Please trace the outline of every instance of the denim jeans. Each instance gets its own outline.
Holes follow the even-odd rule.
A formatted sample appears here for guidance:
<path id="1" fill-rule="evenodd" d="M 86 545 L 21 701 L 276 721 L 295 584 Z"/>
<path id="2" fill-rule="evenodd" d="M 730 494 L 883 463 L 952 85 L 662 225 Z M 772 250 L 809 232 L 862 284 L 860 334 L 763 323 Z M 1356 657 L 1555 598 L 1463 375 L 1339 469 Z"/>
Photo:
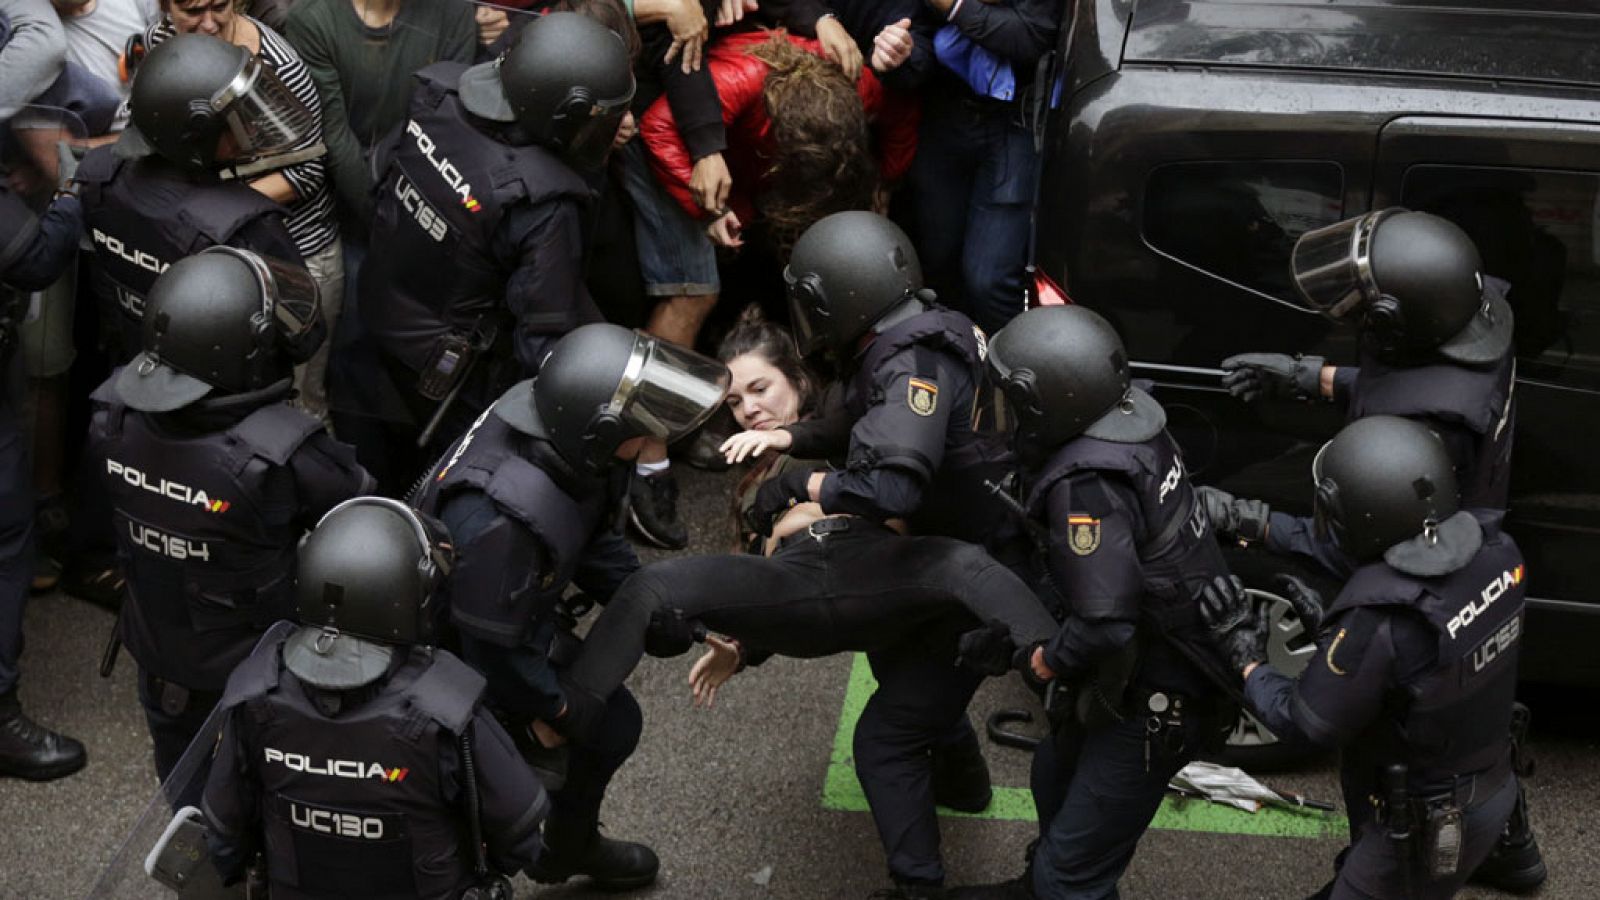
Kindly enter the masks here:
<path id="1" fill-rule="evenodd" d="M 1031 135 L 1017 123 L 1015 104 L 931 97 L 925 108 L 917 153 L 908 176 L 914 196 L 918 250 L 926 279 L 946 303 L 966 313 L 991 335 L 1025 308 L 1024 276 L 1038 159 Z"/>

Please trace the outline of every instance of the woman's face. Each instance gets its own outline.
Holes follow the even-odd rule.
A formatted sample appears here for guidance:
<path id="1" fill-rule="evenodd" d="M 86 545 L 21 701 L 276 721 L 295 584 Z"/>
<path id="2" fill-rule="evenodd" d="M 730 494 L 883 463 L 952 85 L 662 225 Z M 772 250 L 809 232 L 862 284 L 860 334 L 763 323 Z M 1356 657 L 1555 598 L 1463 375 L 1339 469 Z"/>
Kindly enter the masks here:
<path id="1" fill-rule="evenodd" d="M 800 400 L 798 389 L 782 372 L 756 353 L 747 353 L 734 358 L 728 364 L 732 380 L 727 402 L 739 426 L 746 430 L 770 430 L 793 423 L 798 420 Z"/>
<path id="2" fill-rule="evenodd" d="M 234 0 L 171 0 L 167 10 L 174 27 L 180 33 L 193 33 L 230 38 L 235 15 Z"/>

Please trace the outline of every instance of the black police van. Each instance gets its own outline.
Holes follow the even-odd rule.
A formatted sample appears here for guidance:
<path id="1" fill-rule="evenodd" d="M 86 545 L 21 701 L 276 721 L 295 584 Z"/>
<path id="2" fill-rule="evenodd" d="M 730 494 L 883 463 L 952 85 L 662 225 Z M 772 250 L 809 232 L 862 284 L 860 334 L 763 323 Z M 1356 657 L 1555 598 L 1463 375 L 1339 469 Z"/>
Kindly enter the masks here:
<path id="1" fill-rule="evenodd" d="M 1047 126 L 1036 235 L 1039 270 L 1118 326 L 1139 377 L 1153 379 L 1196 478 L 1292 512 L 1310 511 L 1309 451 L 1337 430 L 1340 416 L 1330 407 L 1234 401 L 1219 385 L 1219 360 L 1242 351 L 1306 352 L 1353 364 L 1354 336 L 1291 304 L 1290 249 L 1303 232 L 1370 210 L 1401 205 L 1454 220 L 1476 240 L 1488 273 L 1509 280 L 1516 323 L 1518 413 L 1509 526 L 1527 558 L 1530 614 L 1522 664 L 1525 680 L 1600 686 L 1600 580 L 1589 567 L 1600 558 L 1600 172 L 1600 5 L 1590 0 L 1068 0 L 1062 31 L 1064 93 Z M 1311 653 L 1293 622 L 1282 620 L 1271 647 L 1274 662 L 1292 668 Z M 1272 740 L 1243 724 L 1234 743 Z"/>

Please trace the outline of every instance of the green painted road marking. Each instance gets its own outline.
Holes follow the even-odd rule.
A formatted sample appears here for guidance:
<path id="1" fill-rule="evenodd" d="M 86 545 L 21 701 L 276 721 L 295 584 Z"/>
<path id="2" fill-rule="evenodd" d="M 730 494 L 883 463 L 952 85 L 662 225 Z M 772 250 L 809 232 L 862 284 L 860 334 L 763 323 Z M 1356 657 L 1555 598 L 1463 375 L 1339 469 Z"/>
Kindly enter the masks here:
<path id="1" fill-rule="evenodd" d="M 1343 838 L 1348 834 L 1345 817 L 1317 812 L 1269 808 L 1253 813 L 1204 801 L 1167 796 L 1151 824 L 1158 829 L 1283 837 L 1318 838 Z M 864 654 L 855 654 L 822 793 L 823 808 L 855 812 L 868 812 L 867 802 L 854 771 L 852 745 L 855 725 L 876 685 Z M 947 817 L 1034 821 L 1037 817 L 1030 790 L 1025 788 L 996 786 L 990 807 L 978 814 L 964 813 L 940 807 L 939 814 Z"/>

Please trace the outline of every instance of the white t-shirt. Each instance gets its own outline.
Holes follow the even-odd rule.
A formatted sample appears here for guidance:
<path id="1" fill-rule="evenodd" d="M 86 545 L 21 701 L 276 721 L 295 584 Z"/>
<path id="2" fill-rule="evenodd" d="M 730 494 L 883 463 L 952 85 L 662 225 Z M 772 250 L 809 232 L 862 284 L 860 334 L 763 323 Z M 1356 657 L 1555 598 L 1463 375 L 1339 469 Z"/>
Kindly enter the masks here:
<path id="1" fill-rule="evenodd" d="M 94 0 L 94 7 L 86 14 L 74 16 L 63 15 L 61 20 L 65 32 L 67 49 L 66 58 L 116 88 L 124 101 L 111 130 L 120 132 L 127 123 L 127 101 L 130 86 L 120 80 L 119 61 L 130 36 L 143 33 L 161 17 L 156 0 Z"/>

